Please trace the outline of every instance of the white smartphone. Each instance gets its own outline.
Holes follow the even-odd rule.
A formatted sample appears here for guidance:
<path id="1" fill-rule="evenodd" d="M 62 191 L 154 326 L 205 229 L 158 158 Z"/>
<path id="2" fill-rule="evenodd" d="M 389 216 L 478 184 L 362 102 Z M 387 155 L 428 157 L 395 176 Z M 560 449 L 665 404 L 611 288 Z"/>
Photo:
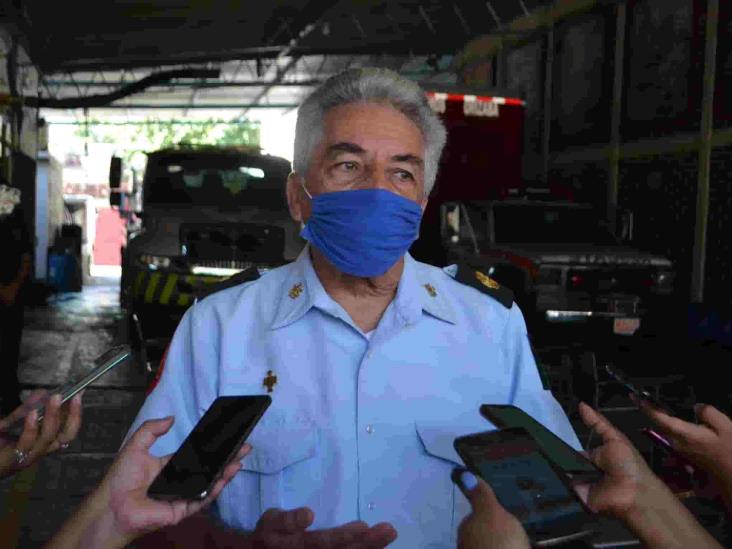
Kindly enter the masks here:
<path id="1" fill-rule="evenodd" d="M 57 388 L 50 392 L 47 398 L 27 407 L 25 413 L 2 431 L 2 435 L 17 438 L 22 433 L 25 417 L 33 410 L 38 410 L 38 422 L 43 420 L 46 401 L 54 394 L 61 394 L 63 404 L 92 383 L 131 357 L 132 351 L 129 345 L 123 344 L 112 348 L 108 350 L 94 360 L 94 368 L 82 378 L 76 379 Z"/>

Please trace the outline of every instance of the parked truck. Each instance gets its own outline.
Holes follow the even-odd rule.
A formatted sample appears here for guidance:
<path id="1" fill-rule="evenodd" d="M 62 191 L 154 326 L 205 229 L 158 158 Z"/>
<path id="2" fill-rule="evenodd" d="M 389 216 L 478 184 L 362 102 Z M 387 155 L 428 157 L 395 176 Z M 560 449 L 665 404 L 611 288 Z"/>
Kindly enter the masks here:
<path id="1" fill-rule="evenodd" d="M 149 153 L 137 202 L 112 190 L 112 202 L 136 210 L 127 217 L 140 219 L 139 225 L 130 221 L 127 244 L 122 249 L 121 303 L 126 312 L 132 341 L 138 343 L 144 364 L 153 369 L 171 337 L 185 310 L 212 285 L 243 271 L 261 272 L 293 260 L 302 248 L 297 226 L 289 216 L 285 196 L 285 183 L 291 164 L 283 158 L 262 154 L 259 149 L 248 147 L 177 147 Z M 113 159 L 110 182 L 120 181 L 116 171 L 123 169 L 119 161 Z"/>

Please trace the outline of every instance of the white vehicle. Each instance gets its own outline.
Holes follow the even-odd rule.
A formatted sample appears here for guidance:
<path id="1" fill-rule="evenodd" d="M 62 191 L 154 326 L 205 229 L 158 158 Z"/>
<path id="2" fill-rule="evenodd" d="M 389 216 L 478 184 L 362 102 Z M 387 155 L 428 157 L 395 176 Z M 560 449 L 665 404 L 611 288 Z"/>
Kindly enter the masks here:
<path id="1" fill-rule="evenodd" d="M 255 148 L 187 147 L 157 151 L 149 154 L 142 184 L 139 210 L 133 213 L 142 220 L 129 234 L 127 243 L 122 252 L 121 302 L 127 313 L 133 338 L 137 340 L 148 368 L 167 345 L 184 311 L 212 285 L 235 275 L 254 278 L 263 271 L 295 259 L 303 245 L 298 227 L 289 216 L 286 202 L 285 185 L 291 164 L 283 158 L 262 154 Z M 121 165 L 118 159 L 113 159 L 109 185 L 114 191 Z M 122 196 L 117 192 L 111 192 L 111 202 L 119 206 Z"/>

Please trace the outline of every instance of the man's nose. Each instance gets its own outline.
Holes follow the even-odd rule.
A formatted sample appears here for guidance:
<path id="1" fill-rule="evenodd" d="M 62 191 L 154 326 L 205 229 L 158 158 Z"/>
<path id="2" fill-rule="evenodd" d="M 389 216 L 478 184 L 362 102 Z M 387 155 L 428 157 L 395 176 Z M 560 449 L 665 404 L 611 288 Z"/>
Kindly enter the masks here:
<path id="1" fill-rule="evenodd" d="M 364 179 L 359 186 L 359 188 L 366 189 L 390 189 L 390 183 L 388 179 L 387 171 L 384 167 L 378 166 L 369 170 Z"/>

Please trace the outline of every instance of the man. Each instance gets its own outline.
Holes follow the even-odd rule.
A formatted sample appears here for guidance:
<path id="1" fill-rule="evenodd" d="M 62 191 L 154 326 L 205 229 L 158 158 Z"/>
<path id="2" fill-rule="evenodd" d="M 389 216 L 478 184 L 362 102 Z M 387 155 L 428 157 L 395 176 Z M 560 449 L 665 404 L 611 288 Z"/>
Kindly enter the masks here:
<path id="1" fill-rule="evenodd" d="M 310 243 L 294 263 L 271 271 L 258 280 L 218 292 L 197 303 L 185 315 L 170 347 L 163 375 L 133 424 L 131 433 L 146 419 L 174 414 L 177 422 L 151 449 L 156 456 L 174 451 L 217 395 L 269 393 L 274 402 L 250 437 L 252 453 L 216 503 L 219 516 L 229 526 L 253 532 L 260 545 L 268 548 L 278 525 L 271 512 L 258 522 L 267 509 L 306 506 L 314 512 L 313 529 L 327 529 L 321 540 L 340 539 L 344 532 L 338 525 L 357 520 L 376 523 L 373 546 L 386 546 L 397 532 L 396 548 L 454 547 L 457 527 L 470 506 L 450 481 L 450 471 L 460 461 L 451 444 L 455 437 L 492 427 L 477 414 L 480 403 L 511 403 L 523 408 L 576 448 L 581 447 L 558 403 L 541 383 L 520 310 L 489 278 L 471 271 L 441 270 L 415 261 L 406 253 L 417 233 L 445 140 L 445 131 L 417 85 L 386 69 L 354 69 L 337 75 L 318 88 L 299 108 L 295 142 L 294 169 L 287 182 L 287 199 L 293 219 L 305 225 L 302 235 Z M 310 546 L 294 538 L 282 546 Z"/>
<path id="2" fill-rule="evenodd" d="M 21 404 L 19 395 L 20 389 L 18 378 L 18 364 L 23 322 L 23 286 L 30 272 L 32 247 L 25 225 L 20 204 L 20 190 L 0 183 L 0 362 L 0 417 L 9 414 Z"/>

